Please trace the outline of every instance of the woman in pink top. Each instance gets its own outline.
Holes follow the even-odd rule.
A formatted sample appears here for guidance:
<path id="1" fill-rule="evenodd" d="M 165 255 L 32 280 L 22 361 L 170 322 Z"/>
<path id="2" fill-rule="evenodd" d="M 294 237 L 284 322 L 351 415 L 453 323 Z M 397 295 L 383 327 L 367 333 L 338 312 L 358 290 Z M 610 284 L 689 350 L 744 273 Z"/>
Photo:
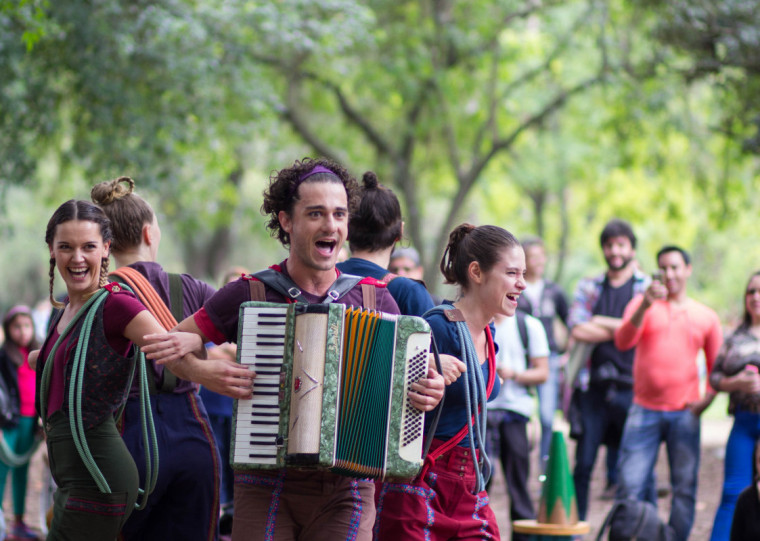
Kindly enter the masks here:
<path id="1" fill-rule="evenodd" d="M 3 330 L 7 339 L 0 350 L 0 375 L 3 387 L 0 392 L 7 393 L 10 417 L 0 418 L 5 444 L 5 452 L 0 453 L 0 494 L 4 493 L 7 472 L 12 471 L 12 493 L 15 521 L 10 532 L 11 537 L 17 539 L 37 539 L 37 535 L 24 524 L 25 501 L 27 488 L 29 459 L 34 445 L 37 421 L 34 404 L 35 396 L 35 372 L 28 364 L 28 355 L 30 351 L 39 347 L 35 334 L 31 311 L 28 307 L 19 305 L 9 309 L 3 320 Z"/>

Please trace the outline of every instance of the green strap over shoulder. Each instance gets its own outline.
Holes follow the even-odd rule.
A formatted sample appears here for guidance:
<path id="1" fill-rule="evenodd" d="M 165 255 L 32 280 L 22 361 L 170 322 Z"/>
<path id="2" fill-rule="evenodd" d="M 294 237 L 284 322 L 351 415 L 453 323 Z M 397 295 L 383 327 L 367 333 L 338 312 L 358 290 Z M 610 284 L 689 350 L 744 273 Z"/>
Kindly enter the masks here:
<path id="1" fill-rule="evenodd" d="M 94 319 L 100 306 L 108 295 L 108 290 L 101 288 L 89 299 L 70 321 L 53 346 L 46 360 L 41 379 L 40 400 L 40 411 L 43 423 L 43 431 L 47 432 L 47 399 L 56 350 L 78 322 L 84 316 L 82 331 L 79 336 L 72 361 L 72 372 L 69 387 L 69 421 L 72 437 L 78 453 L 86 468 L 102 493 L 112 493 L 110 487 L 90 451 L 87 441 L 82 415 L 82 400 L 84 393 L 84 375 L 87 356 L 87 349 Z M 146 489 L 138 489 L 142 500 L 135 503 L 135 509 L 143 509 L 147 503 L 148 496 L 156 486 L 158 471 L 158 449 L 155 428 L 149 403 L 147 375 L 144 354 L 137 347 L 128 386 L 130 387 L 136 369 L 139 370 L 141 423 L 145 450 L 146 470 Z M 122 407 L 116 415 L 121 416 Z"/>

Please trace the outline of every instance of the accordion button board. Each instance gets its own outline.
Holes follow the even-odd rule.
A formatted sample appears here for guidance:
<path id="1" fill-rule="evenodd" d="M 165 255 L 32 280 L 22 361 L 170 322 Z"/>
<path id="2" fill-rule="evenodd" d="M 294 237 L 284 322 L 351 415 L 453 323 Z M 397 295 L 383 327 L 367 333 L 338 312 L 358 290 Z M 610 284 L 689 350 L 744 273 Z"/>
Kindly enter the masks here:
<path id="1" fill-rule="evenodd" d="M 234 468 L 270 469 L 288 467 L 323 470 L 356 477 L 384 479 L 405 479 L 415 476 L 422 464 L 424 413 L 413 407 L 407 397 L 411 384 L 426 376 L 430 341 L 430 328 L 421 317 L 400 316 L 330 304 L 314 305 L 249 302 L 241 304 L 238 343 L 238 361 L 256 371 L 252 400 L 236 400 L 231 459 Z"/>

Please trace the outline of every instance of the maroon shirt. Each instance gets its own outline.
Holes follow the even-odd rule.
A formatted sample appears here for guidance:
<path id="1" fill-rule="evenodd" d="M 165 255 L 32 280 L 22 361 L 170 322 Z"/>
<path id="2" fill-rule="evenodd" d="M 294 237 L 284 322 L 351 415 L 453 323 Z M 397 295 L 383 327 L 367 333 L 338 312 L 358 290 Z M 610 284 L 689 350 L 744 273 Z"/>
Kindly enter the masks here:
<path id="1" fill-rule="evenodd" d="M 124 291 L 108 295 L 104 302 L 103 313 L 103 325 L 105 335 L 110 346 L 117 354 L 124 356 L 128 353 L 132 343 L 123 336 L 123 331 L 136 315 L 146 309 L 143 305 L 132 293 Z M 49 388 L 48 401 L 48 416 L 61 409 L 64 397 L 64 372 L 66 361 L 66 354 L 77 341 L 79 337 L 69 334 L 63 341 L 56 351 L 53 360 L 54 364 Z M 40 353 L 38 362 L 43 366 L 52 348 L 59 336 L 57 324 L 52 327 L 47 339 Z"/>

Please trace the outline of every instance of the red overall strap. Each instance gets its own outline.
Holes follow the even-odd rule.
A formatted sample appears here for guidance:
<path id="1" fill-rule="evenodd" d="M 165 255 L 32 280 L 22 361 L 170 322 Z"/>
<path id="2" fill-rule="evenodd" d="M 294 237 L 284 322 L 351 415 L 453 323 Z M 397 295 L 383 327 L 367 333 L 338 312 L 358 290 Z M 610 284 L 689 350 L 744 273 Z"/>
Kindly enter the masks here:
<path id="1" fill-rule="evenodd" d="M 457 446 L 464 438 L 467 434 L 469 426 L 465 425 L 459 432 L 440 446 L 435 449 L 426 456 L 421 470 L 417 477 L 422 479 L 436 459 Z M 489 373 L 486 389 L 486 397 L 490 396 L 495 380 L 495 349 L 490 327 L 486 326 L 485 330 L 487 341 L 487 358 Z M 475 423 L 475 415 L 473 415 L 472 422 Z M 478 414 L 482 410 L 478 405 Z"/>

